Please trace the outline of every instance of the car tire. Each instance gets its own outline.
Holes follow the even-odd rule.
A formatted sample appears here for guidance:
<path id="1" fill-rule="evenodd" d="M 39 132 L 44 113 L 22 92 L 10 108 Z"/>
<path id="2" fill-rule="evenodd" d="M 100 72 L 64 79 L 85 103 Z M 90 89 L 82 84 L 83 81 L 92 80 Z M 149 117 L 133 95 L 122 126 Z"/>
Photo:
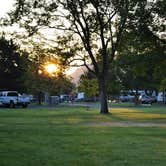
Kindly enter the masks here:
<path id="1" fill-rule="evenodd" d="M 27 108 L 28 104 L 22 104 L 22 108 Z"/>

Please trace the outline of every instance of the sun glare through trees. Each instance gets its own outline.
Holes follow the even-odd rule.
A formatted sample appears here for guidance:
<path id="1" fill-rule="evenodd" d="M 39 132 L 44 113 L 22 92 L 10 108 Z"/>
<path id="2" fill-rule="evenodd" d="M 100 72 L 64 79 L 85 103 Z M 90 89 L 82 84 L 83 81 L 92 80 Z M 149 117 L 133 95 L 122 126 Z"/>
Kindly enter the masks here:
<path id="1" fill-rule="evenodd" d="M 44 64 L 44 68 L 47 73 L 52 76 L 54 76 L 58 71 L 58 66 L 56 64 L 52 63 L 49 63 L 45 65 Z"/>
<path id="2" fill-rule="evenodd" d="M 55 64 L 49 64 L 45 65 L 45 68 L 47 72 L 51 74 L 56 72 L 58 68 Z"/>
<path id="3" fill-rule="evenodd" d="M 42 68 L 41 66 L 39 70 L 38 69 L 38 73 L 39 75 L 43 74 L 48 76 L 49 78 L 50 76 L 53 77 L 57 76 L 57 75 L 60 71 L 60 66 L 58 66 L 58 64 L 50 62 L 48 62 L 46 63 L 43 65 L 42 64 Z"/>

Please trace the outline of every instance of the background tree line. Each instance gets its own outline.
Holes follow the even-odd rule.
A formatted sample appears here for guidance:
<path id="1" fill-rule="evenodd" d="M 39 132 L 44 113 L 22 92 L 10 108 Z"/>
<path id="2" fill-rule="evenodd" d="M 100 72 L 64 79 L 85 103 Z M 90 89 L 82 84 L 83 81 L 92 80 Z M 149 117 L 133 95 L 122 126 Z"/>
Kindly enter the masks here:
<path id="1" fill-rule="evenodd" d="M 39 50 L 42 48 L 38 47 L 36 48 L 30 53 L 21 49 L 19 45 L 15 43 L 12 39 L 8 40 L 6 39 L 4 35 L 0 37 L 0 90 L 16 90 L 22 93 L 36 94 L 41 91 L 42 92 L 46 92 L 51 94 L 52 95 L 57 95 L 65 93 L 69 93 L 74 87 L 74 86 L 64 73 L 64 71 L 60 71 L 54 78 L 46 73 L 39 73 L 39 70 L 41 70 L 41 66 L 45 64 L 43 63 L 50 60 L 50 57 L 46 56 L 44 53 L 44 50 Z"/>

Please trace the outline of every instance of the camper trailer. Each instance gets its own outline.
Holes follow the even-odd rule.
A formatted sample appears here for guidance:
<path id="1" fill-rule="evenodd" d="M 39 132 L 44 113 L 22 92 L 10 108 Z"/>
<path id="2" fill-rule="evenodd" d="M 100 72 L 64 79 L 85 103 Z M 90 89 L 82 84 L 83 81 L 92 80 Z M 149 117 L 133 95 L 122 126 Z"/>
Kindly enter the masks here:
<path id="1" fill-rule="evenodd" d="M 166 92 L 159 92 L 157 98 L 157 102 L 162 103 L 166 103 Z"/>

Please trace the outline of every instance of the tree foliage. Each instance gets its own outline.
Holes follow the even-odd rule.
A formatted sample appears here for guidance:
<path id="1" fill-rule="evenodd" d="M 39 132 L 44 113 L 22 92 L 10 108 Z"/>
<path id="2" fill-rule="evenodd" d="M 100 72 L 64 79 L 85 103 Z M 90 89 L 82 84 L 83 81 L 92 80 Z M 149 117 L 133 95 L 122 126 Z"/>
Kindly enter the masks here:
<path id="1" fill-rule="evenodd" d="M 159 35 L 153 31 L 150 30 L 149 27 L 153 28 L 154 26 L 154 22 L 150 22 L 153 20 L 151 16 L 147 16 L 141 21 L 139 26 L 132 28 L 131 26 L 130 31 L 127 31 L 122 35 L 126 36 L 122 42 L 121 41 L 121 46 L 119 49 L 119 55 L 117 59 L 117 61 L 119 68 L 119 76 L 121 79 L 124 88 L 129 89 L 139 89 L 158 90 L 161 82 L 165 77 L 166 76 L 164 71 L 166 66 L 166 62 L 165 61 L 166 57 L 165 46 L 165 40 Z M 160 32 L 161 28 L 156 31 Z M 154 9 L 149 10 L 153 12 Z"/>
<path id="2" fill-rule="evenodd" d="M 29 92 L 37 94 L 39 92 L 46 92 L 50 94 L 51 95 L 57 95 L 69 93 L 73 90 L 74 86 L 64 73 L 65 71 L 65 67 L 61 62 L 61 61 L 56 55 L 56 50 L 51 49 L 42 47 L 39 45 L 34 45 L 34 47 L 31 52 L 30 54 L 31 66 L 28 70 L 29 71 L 29 75 L 26 81 L 27 86 L 30 85 L 31 85 L 29 88 Z M 48 63 L 54 64 L 58 66 L 57 72 L 56 70 L 55 73 L 48 73 L 45 68 Z"/>
<path id="3" fill-rule="evenodd" d="M 164 79 L 163 79 L 160 86 L 160 90 L 162 91 L 166 91 L 166 78 Z"/>
<path id="4" fill-rule="evenodd" d="M 81 76 L 78 88 L 79 91 L 84 92 L 86 97 L 89 98 L 93 98 L 97 96 L 98 96 L 98 89 L 99 91 L 98 83 L 97 79 L 90 75 L 92 74 L 89 73 L 87 73 Z"/>
<path id="5" fill-rule="evenodd" d="M 27 90 L 26 86 L 25 85 L 25 81 L 27 73 L 27 70 L 29 66 L 30 61 L 29 63 L 28 54 L 25 52 L 21 51 L 18 45 L 13 42 L 13 40 L 7 40 L 3 35 L 0 39 L 0 86 L 1 90 L 18 90 L 22 92 L 26 92 Z"/>
<path id="6" fill-rule="evenodd" d="M 55 76 L 50 75 L 45 71 L 44 66 L 46 62 L 58 63 L 58 61 L 60 66 L 61 65 L 58 59 L 50 55 L 50 53 L 54 52 L 52 50 L 42 49 L 38 46 L 35 47 L 31 53 L 27 53 L 27 52 L 21 50 L 19 46 L 12 41 L 14 40 L 7 40 L 3 35 L 0 39 L 0 89 L 3 90 L 16 90 L 20 92 L 35 94 L 36 94 L 40 91 L 44 92 L 48 92 L 52 95 L 58 95 L 61 93 L 70 93 L 74 87 L 74 86 L 69 79 L 65 76 L 64 71 L 65 67 L 59 66 L 59 69 Z M 44 71 L 40 74 L 39 75 L 39 70 L 43 70 Z"/>

